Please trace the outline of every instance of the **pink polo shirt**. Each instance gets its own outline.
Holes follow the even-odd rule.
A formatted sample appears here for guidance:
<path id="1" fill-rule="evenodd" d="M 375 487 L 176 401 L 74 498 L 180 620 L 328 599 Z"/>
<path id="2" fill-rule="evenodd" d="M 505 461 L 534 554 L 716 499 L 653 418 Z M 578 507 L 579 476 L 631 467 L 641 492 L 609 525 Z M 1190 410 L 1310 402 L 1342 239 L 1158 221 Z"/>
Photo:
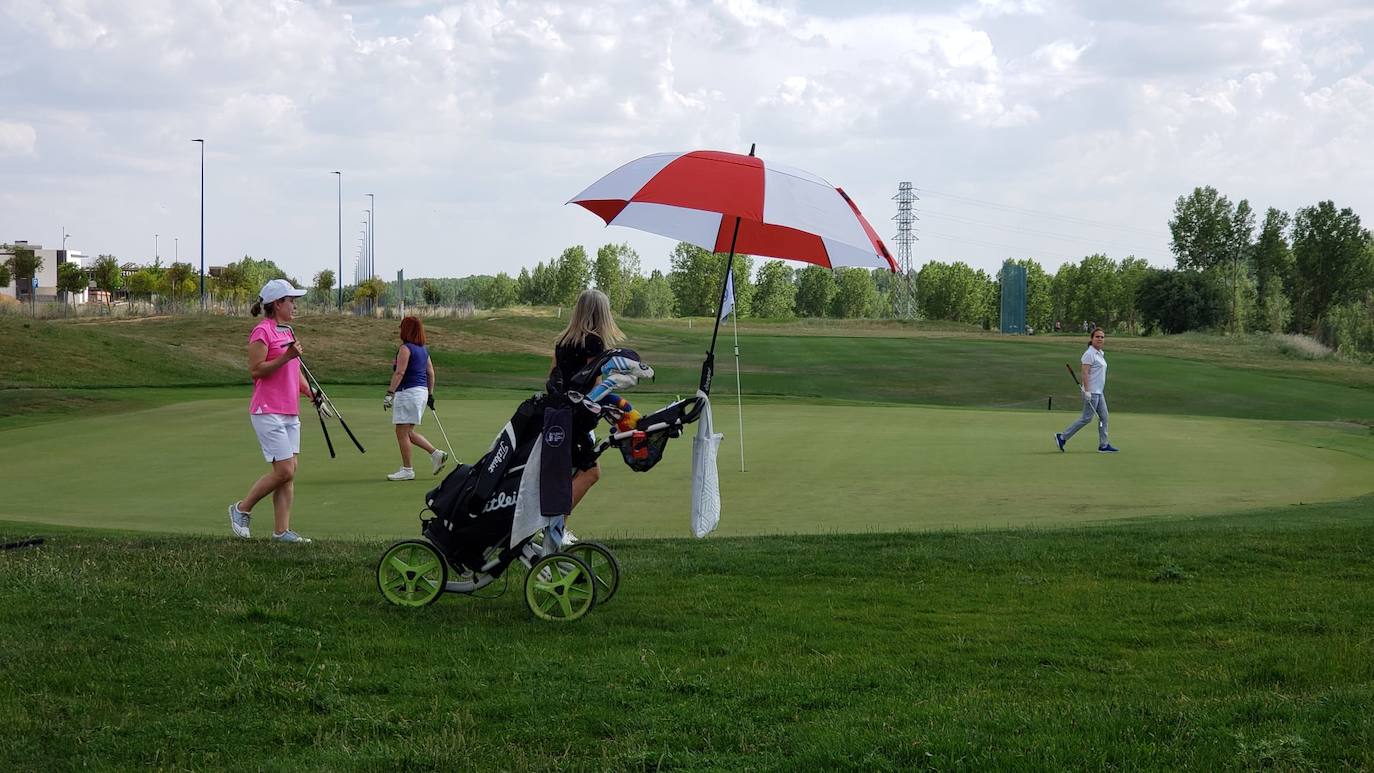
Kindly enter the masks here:
<path id="1" fill-rule="evenodd" d="M 273 414 L 298 415 L 300 392 L 300 359 L 292 359 L 264 379 L 254 379 L 253 391 L 250 406 L 250 414 Z M 254 328 L 249 337 L 249 343 L 262 340 L 267 346 L 267 361 L 273 360 L 283 355 L 293 336 L 285 330 L 278 331 L 276 320 L 265 319 Z"/>

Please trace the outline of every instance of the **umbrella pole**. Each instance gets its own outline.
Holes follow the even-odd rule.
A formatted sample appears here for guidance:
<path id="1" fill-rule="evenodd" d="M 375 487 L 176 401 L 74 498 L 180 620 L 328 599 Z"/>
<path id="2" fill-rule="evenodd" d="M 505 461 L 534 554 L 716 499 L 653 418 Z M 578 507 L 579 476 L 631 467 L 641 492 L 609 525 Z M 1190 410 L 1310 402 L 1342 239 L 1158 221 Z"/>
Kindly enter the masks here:
<path id="1" fill-rule="evenodd" d="M 717 309 L 711 344 L 702 367 L 699 390 L 705 394 L 709 395 L 714 372 L 714 350 L 716 345 L 720 323 L 720 311 L 723 307 L 725 297 L 733 267 L 733 262 L 741 218 L 737 216 L 732 236 L 731 246 L 722 283 Z"/>

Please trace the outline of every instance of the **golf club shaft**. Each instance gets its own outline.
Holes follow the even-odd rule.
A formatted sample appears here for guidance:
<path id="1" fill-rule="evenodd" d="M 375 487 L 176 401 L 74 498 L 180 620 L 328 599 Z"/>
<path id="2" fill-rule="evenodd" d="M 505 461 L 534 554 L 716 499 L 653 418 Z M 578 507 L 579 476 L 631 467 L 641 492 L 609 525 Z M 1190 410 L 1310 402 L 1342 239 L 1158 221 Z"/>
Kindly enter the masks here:
<path id="1" fill-rule="evenodd" d="M 1081 389 L 1081 383 L 1080 383 L 1077 375 L 1073 369 L 1072 366 L 1066 363 L 1065 365 L 1076 385 L 1078 385 Z"/>
<path id="2" fill-rule="evenodd" d="M 432 407 L 430 409 L 437 425 L 440 430 L 445 442 L 445 444 L 451 457 L 453 454 L 451 443 L 437 414 L 437 410 Z"/>
<path id="3" fill-rule="evenodd" d="M 303 357 L 298 355 L 297 359 L 311 389 L 318 394 L 322 402 L 328 406 L 345 430 L 351 440 L 361 453 L 365 453 L 365 449 L 348 426 L 337 407 L 323 390 L 318 381 L 308 367 Z M 294 331 L 290 326 L 279 325 L 278 328 L 284 328 L 291 333 L 291 344 L 295 346 Z M 321 418 L 322 428 L 324 425 L 324 417 L 321 412 Z M 330 442 L 331 457 L 333 457 L 332 443 Z M 329 444 L 327 429 L 325 433 L 327 442 Z"/>
<path id="4" fill-rule="evenodd" d="M 323 433 L 331 459 L 337 457 L 329 434 L 327 428 L 323 411 L 317 406 L 317 411 Z"/>

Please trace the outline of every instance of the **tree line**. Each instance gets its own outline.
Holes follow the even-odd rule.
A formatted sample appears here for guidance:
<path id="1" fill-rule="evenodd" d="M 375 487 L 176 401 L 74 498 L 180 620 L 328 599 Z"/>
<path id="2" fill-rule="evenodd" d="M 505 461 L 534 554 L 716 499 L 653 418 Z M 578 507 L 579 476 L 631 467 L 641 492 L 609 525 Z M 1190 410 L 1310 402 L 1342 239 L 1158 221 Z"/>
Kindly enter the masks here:
<path id="1" fill-rule="evenodd" d="M 1155 268 L 1133 255 L 1118 261 L 1104 254 L 1091 254 L 1052 273 L 1032 258 L 1007 261 L 1026 268 L 1027 325 L 1038 331 L 1080 328 L 1085 321 L 1119 333 L 1146 334 L 1190 331 L 1304 333 L 1347 353 L 1374 353 L 1374 240 L 1353 211 L 1325 201 L 1288 213 L 1269 207 L 1260 222 L 1247 199 L 1234 203 L 1209 185 L 1177 198 L 1169 225 L 1175 268 Z M 497 309 L 517 304 L 570 306 L 582 289 L 593 286 L 607 293 L 616 314 L 631 317 L 710 316 L 716 313 L 727 256 L 681 242 L 671 251 L 668 271 L 643 272 L 640 257 L 628 244 L 604 244 L 591 256 L 583 246 L 568 246 L 559 256 L 511 275 L 410 279 L 402 286 L 375 277 L 343 290 L 346 305 L 461 305 Z M 735 307 L 740 316 L 778 319 L 795 317 L 890 318 L 909 296 L 920 318 L 998 327 L 1002 278 L 961 261 L 930 261 L 909 276 L 859 268 L 833 270 L 769 260 L 740 255 L 734 262 Z M 114 257 L 102 254 L 89 273 L 64 263 L 58 287 L 79 290 L 92 280 L 100 290 L 125 289 L 130 295 L 185 300 L 198 295 L 197 275 L 189 263 L 155 264 L 124 278 Z M 246 304 L 266 280 L 288 276 L 271 261 L 246 256 L 207 280 L 207 293 L 218 302 Z M 337 302 L 334 271 L 325 269 L 314 276 L 307 301 L 327 307 Z M 0 278 L 33 276 L 37 269 L 32 251 L 19 250 L 0 270 Z"/>

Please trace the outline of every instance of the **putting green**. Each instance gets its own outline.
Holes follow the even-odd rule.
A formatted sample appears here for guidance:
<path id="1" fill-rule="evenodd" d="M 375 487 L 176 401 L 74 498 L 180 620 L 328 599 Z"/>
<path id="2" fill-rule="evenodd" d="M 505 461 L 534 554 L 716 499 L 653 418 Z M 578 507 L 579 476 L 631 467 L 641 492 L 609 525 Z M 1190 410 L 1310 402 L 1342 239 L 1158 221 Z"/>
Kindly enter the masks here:
<path id="1" fill-rule="evenodd" d="M 717 430 L 726 433 L 720 457 L 723 535 L 1043 526 L 1147 516 L 1216 514 L 1271 505 L 1346 499 L 1374 490 L 1374 438 L 1367 428 L 1335 424 L 1113 414 L 1112 441 L 1124 450 L 1118 455 L 1095 454 L 1095 428 L 1086 428 L 1061 455 L 1051 439 L 1073 416 L 1063 413 L 769 403 L 745 407 L 747 472 L 741 473 L 735 406 L 722 401 L 715 409 Z M 10 485 L 0 505 L 0 520 L 169 532 L 228 534 L 225 508 L 266 470 L 241 397 L 191 402 L 116 416 L 99 416 L 0 431 L 0 467 Z M 292 524 L 313 537 L 403 537 L 415 535 L 424 492 L 437 482 L 422 466 L 417 481 L 393 484 L 383 478 L 400 460 L 388 418 L 376 399 L 338 401 L 369 453 L 360 456 L 335 422 L 330 427 L 339 458 L 328 459 L 314 412 L 303 417 L 303 446 Z M 603 457 L 603 477 L 572 522 L 581 537 L 688 535 L 691 437 L 671 441 L 664 461 L 650 473 L 633 473 L 615 457 Z M 514 409 L 516 400 L 451 400 L 439 408 L 459 457 L 474 460 Z M 270 500 L 256 507 L 255 535 L 266 536 L 271 522 Z M 421 430 L 436 442 L 440 436 L 429 417 Z"/>

